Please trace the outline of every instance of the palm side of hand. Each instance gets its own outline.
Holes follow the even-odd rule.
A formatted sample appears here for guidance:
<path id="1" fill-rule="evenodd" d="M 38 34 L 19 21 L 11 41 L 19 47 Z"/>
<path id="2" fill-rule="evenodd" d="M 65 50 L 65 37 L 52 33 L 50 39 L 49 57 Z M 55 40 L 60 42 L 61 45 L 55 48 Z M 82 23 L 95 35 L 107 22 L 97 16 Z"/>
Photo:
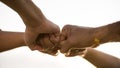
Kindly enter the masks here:
<path id="1" fill-rule="evenodd" d="M 55 43 L 57 42 L 53 40 L 57 38 L 54 37 L 54 39 L 53 37 L 51 41 L 51 37 L 59 33 L 60 31 L 59 27 L 55 24 L 48 20 L 46 20 L 42 23 L 44 24 L 37 25 L 39 26 L 33 28 L 29 27 L 26 27 L 25 35 L 25 39 L 26 43 L 30 48 L 32 50 L 37 50 L 42 51 L 48 48 L 50 48 L 54 46 L 54 42 Z"/>

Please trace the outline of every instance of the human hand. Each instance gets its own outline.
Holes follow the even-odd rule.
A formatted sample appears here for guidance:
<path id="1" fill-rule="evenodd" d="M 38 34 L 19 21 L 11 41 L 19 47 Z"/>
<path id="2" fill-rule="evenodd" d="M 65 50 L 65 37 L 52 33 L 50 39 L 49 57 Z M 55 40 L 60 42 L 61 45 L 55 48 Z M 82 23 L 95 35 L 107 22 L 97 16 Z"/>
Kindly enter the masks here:
<path id="1" fill-rule="evenodd" d="M 71 25 L 67 25 L 63 27 L 62 32 L 60 38 L 60 49 L 61 47 L 60 51 L 63 53 L 65 53 L 65 56 L 74 56 L 82 54 L 82 53 L 85 49 L 85 48 L 89 47 L 93 47 L 98 46 L 99 42 L 99 40 L 95 39 L 94 36 L 94 28 L 84 27 L 77 26 Z"/>
<path id="2" fill-rule="evenodd" d="M 33 28 L 28 26 L 29 27 L 26 26 L 25 36 L 25 40 L 26 44 L 30 47 L 31 50 L 39 50 L 39 51 L 47 53 L 52 54 L 52 55 L 57 53 L 57 49 L 55 47 L 54 49 L 52 48 L 56 46 L 56 43 L 59 41 L 58 36 L 60 31 L 59 27 L 55 24 L 48 20 L 44 20 L 42 24 L 38 25 L 38 26 Z M 49 49 L 46 51 L 44 50 Z M 39 20 L 38 21 L 39 23 Z"/>
<path id="3" fill-rule="evenodd" d="M 37 50 L 39 50 L 41 52 L 46 53 L 51 55 L 56 56 L 59 49 L 58 45 L 59 43 L 59 34 L 43 34 L 39 35 L 39 36 L 37 40 L 37 44 L 40 45 L 41 45 L 42 49 L 40 50 L 38 45 L 38 49 L 36 46 Z"/>
<path id="4" fill-rule="evenodd" d="M 32 1 L 33 0 L 13 0 L 12 2 L 9 0 L 1 0 L 1 2 L 2 2 L 11 8 L 18 13 L 21 18 L 26 26 L 25 35 L 25 41 L 26 45 L 28 45 L 29 46 L 31 50 L 36 50 L 36 49 L 40 51 L 44 49 L 45 51 L 46 47 L 48 47 L 52 46 L 53 43 L 53 44 L 57 41 L 53 41 L 56 39 L 54 38 L 51 37 L 54 36 L 58 33 L 59 33 L 60 30 L 59 27 L 50 21 L 46 19 L 46 18 L 42 12 Z M 38 37 L 40 37 L 42 36 L 40 35 L 45 36 L 46 39 L 47 36 L 47 40 L 46 42 L 41 44 L 37 44 Z M 45 39 L 43 37 L 41 38 L 39 39 L 41 40 Z M 52 40 L 50 39 L 52 38 Z"/>

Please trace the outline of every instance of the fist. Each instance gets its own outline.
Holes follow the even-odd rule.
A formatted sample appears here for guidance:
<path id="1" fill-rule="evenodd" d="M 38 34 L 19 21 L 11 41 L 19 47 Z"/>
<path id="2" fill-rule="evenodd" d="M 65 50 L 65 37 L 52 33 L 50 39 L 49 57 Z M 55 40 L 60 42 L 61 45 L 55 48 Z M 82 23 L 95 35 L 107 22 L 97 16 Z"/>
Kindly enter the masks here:
<path id="1" fill-rule="evenodd" d="M 84 49 L 88 47 L 93 47 L 98 45 L 99 44 L 95 44 L 94 35 L 94 28 L 87 27 L 83 27 L 71 25 L 67 25 L 63 27 L 60 37 L 60 44 L 61 50 L 60 48 L 61 53 L 65 53 L 67 57 L 68 56 L 74 56 L 80 54 L 82 54 L 82 51 L 86 50 Z"/>

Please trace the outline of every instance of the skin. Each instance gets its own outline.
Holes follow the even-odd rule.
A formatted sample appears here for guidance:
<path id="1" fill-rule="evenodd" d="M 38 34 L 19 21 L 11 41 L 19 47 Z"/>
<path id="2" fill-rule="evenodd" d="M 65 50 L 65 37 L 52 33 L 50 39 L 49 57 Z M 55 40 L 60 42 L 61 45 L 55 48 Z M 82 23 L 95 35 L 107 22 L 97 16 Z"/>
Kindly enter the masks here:
<path id="1" fill-rule="evenodd" d="M 25 46 L 24 37 L 24 33 L 22 32 L 12 32 L 4 31 L 0 31 L 0 52 L 6 51 L 11 49 L 23 46 Z"/>
<path id="2" fill-rule="evenodd" d="M 106 54 L 97 50 L 96 50 L 92 48 L 87 48 L 85 54 L 83 58 L 90 62 L 98 68 L 120 68 L 120 59 L 108 54 Z"/>
<path id="3" fill-rule="evenodd" d="M 60 41 L 61 39 L 60 43 L 60 47 L 62 48 L 60 50 L 63 54 L 64 52 L 66 56 L 72 56 L 79 55 L 83 50 L 81 49 L 84 49 L 88 47 L 95 47 L 99 46 L 99 44 L 110 42 L 119 42 L 120 40 L 120 23 L 119 21 L 117 22 L 103 26 L 94 28 L 87 27 L 83 27 L 71 25 L 67 25 L 63 27 L 61 34 Z"/>
<path id="4" fill-rule="evenodd" d="M 60 31 L 59 27 L 55 24 L 46 18 L 38 7 L 30 0 L 0 0 L 2 2 L 12 9 L 16 12 L 17 12 L 19 16 L 20 16 L 26 26 L 26 29 L 24 34 L 25 34 L 24 38 L 26 45 L 28 45 L 29 46 L 31 50 L 37 50 L 42 51 L 48 48 L 42 48 L 43 46 L 45 47 L 49 47 L 50 45 L 50 49 L 52 45 L 53 47 L 53 44 L 57 43 L 59 41 L 56 41 L 56 37 L 57 37 Z M 37 44 L 38 39 L 37 41 L 38 37 L 40 38 L 41 37 L 41 39 L 39 40 L 43 41 L 44 39 L 45 43 L 41 42 L 43 43 Z M 44 38 L 40 36 L 44 36 L 42 35 L 46 36 Z"/>
<path id="5" fill-rule="evenodd" d="M 0 31 L 0 52 L 8 51 L 9 50 L 20 47 L 25 46 L 26 46 L 24 39 L 24 32 L 16 32 L 4 31 Z M 41 51 L 41 52 L 51 55 L 56 56 L 58 51 L 58 47 L 56 46 L 54 46 L 56 45 L 52 43 L 52 45 L 49 41 L 49 40 L 46 36 L 42 36 L 45 37 L 43 42 L 43 40 L 39 40 L 42 38 L 38 38 L 37 40 L 37 44 L 41 44 L 39 43 L 44 44 L 45 43 L 47 44 L 44 45 L 48 45 L 50 46 L 43 46 L 43 48 L 50 48 L 47 50 Z M 50 43 L 48 43 L 46 42 L 48 42 Z"/>

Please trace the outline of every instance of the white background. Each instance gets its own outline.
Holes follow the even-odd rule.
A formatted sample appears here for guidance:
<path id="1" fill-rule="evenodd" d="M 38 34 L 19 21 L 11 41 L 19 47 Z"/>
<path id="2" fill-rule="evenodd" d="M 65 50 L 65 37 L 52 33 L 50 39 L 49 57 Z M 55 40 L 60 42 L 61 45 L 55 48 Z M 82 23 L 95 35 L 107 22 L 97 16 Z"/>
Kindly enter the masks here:
<path id="1" fill-rule="evenodd" d="M 116 21 L 120 21 L 120 0 L 34 0 L 34 2 L 42 11 L 47 18 L 56 24 L 60 26 L 61 30 L 65 24 L 69 24 L 83 26 L 96 27 L 106 25 L 112 23 Z M 64 57 L 64 55 L 60 54 L 57 56 L 56 57 L 45 54 L 43 54 L 37 51 L 29 51 L 31 50 L 27 47 L 22 47 L 1 53 L 0 54 L 0 68 L 73 68 L 77 67 L 86 68 L 95 68 L 94 66 L 79 56 L 68 58 Z M 2 3 L 0 3 L 0 29 L 4 30 L 5 31 L 17 31 L 24 32 L 25 28 L 25 26 L 23 23 L 23 22 L 16 12 L 15 12 Z M 108 44 L 103 44 L 99 47 L 97 49 L 106 53 L 108 53 L 119 58 L 120 58 L 120 43 L 106 43 Z"/>

